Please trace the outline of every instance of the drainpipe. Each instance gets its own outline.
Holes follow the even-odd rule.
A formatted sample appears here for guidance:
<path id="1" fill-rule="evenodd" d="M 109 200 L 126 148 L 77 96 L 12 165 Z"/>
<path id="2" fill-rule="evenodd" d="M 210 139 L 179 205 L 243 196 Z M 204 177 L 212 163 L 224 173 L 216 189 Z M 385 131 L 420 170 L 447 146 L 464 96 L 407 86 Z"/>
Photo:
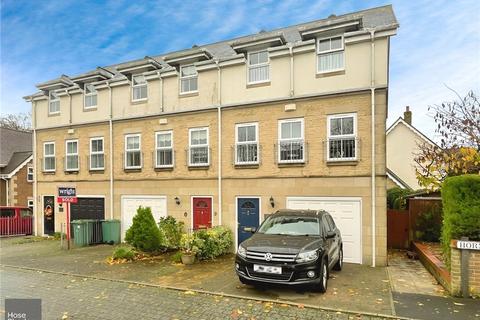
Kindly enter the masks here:
<path id="1" fill-rule="evenodd" d="M 69 98 L 69 123 L 71 126 L 72 122 L 72 98 L 70 94 L 67 89 L 65 91 Z"/>
<path id="2" fill-rule="evenodd" d="M 371 84 L 370 88 L 371 92 L 371 155 L 371 193 L 372 227 L 372 267 L 376 267 L 376 180 L 376 175 L 375 164 L 376 160 L 375 153 L 375 143 L 376 145 L 375 136 L 375 63 L 375 48 L 374 37 L 375 29 L 369 30 L 371 39 Z"/>
<path id="3" fill-rule="evenodd" d="M 38 214 L 39 214 L 37 196 L 38 191 L 37 188 L 37 178 L 38 172 L 37 159 L 38 161 L 37 154 L 37 143 L 36 120 L 36 102 L 32 101 L 32 116 L 33 138 L 33 168 L 34 172 L 33 189 L 34 209 L 33 207 L 34 213 L 34 221 L 33 226 L 34 230 L 32 230 L 36 236 L 40 235 L 37 228 Z"/>
<path id="4" fill-rule="evenodd" d="M 218 188 L 218 212 L 219 216 L 218 221 L 220 226 L 222 223 L 222 138 L 222 125 L 221 102 L 221 70 L 219 66 L 219 61 L 218 58 L 215 62 L 217 66 L 217 83 L 218 81 L 217 90 L 217 98 L 218 102 L 217 111 L 217 136 L 218 140 L 217 144 L 218 152 L 218 184 L 217 182 Z"/>
<path id="5" fill-rule="evenodd" d="M 112 99 L 112 89 L 110 85 L 110 82 L 107 81 L 107 85 L 109 89 L 109 105 L 110 109 L 109 122 L 109 138 L 110 142 L 109 145 L 110 159 L 109 163 L 110 179 L 110 218 L 113 219 L 114 217 L 114 213 L 113 215 L 114 210 L 113 205 L 114 201 L 113 200 L 114 195 L 113 190 L 113 127 L 112 120 L 113 116 Z"/>
<path id="6" fill-rule="evenodd" d="M 164 89 L 163 84 L 163 80 L 161 76 L 160 71 L 157 71 L 157 74 L 160 81 L 160 105 L 161 111 L 163 114 L 164 110 L 164 93 L 163 95 Z"/>
<path id="7" fill-rule="evenodd" d="M 289 50 L 290 60 L 290 96 L 293 97 L 294 95 L 294 64 L 293 49 L 293 45 L 291 44 L 288 45 Z"/>

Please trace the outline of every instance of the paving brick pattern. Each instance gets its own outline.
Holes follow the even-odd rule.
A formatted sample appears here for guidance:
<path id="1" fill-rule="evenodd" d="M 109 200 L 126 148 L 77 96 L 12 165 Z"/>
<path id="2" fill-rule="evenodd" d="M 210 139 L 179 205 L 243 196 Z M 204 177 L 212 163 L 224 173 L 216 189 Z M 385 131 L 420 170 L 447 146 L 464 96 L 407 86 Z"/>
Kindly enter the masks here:
<path id="1" fill-rule="evenodd" d="M 248 300 L 196 293 L 189 291 L 178 291 L 152 287 L 135 285 L 121 282 L 89 279 L 6 267 L 2 267 L 0 271 L 1 283 L 1 309 L 4 313 L 4 298 L 42 298 L 42 305 L 43 319 L 209 319 L 307 319 L 382 319 L 384 318 L 349 314 Z"/>

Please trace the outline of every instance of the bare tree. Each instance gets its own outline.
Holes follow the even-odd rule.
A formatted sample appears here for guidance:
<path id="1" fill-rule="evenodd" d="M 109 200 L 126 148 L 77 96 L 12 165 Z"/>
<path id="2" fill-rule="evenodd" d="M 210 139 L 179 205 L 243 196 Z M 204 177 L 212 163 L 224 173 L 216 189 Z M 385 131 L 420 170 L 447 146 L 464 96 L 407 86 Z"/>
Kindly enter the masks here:
<path id="1" fill-rule="evenodd" d="M 441 184 L 446 177 L 469 173 L 478 173 L 480 169 L 480 103 L 477 95 L 472 90 L 463 98 L 454 91 L 457 94 L 458 100 L 443 103 L 439 105 L 429 106 L 429 110 L 433 110 L 435 112 L 433 116 L 434 120 L 437 125 L 436 132 L 441 135 L 440 146 L 435 145 L 423 144 L 418 145 L 419 151 L 415 157 L 415 161 L 418 165 L 416 171 L 417 178 L 420 185 L 430 190 L 435 190 L 440 188 Z"/>
<path id="2" fill-rule="evenodd" d="M 31 119 L 31 113 L 29 112 L 27 113 L 8 114 L 2 115 L 0 117 L 0 127 L 6 128 L 23 131 L 30 131 L 32 130 Z"/>

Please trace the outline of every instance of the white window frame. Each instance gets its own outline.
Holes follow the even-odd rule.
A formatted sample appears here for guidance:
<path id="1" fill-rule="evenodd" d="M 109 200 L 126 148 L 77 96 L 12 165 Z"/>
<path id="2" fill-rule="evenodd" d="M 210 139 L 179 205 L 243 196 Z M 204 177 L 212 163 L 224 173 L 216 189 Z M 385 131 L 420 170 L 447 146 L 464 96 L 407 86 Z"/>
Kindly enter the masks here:
<path id="1" fill-rule="evenodd" d="M 334 72 L 341 71 L 345 70 L 345 49 L 344 36 L 342 35 L 339 35 L 335 36 L 331 36 L 327 37 L 317 38 L 316 43 L 317 48 L 316 53 L 317 51 L 316 64 L 316 70 L 317 74 L 321 74 Z M 343 51 L 343 63 L 342 61 L 343 67 L 341 68 L 333 69 L 322 71 L 319 70 L 319 56 L 335 52 L 339 52 L 337 51 Z M 319 46 L 320 41 L 330 39 L 330 41 L 334 38 L 338 38 L 340 37 L 341 39 L 341 44 L 342 44 L 341 48 L 336 49 L 332 49 L 321 51 L 320 50 L 320 44 Z"/>
<path id="2" fill-rule="evenodd" d="M 305 153 L 306 155 L 305 144 L 304 132 L 305 128 L 304 123 L 304 118 L 293 118 L 289 119 L 283 119 L 278 121 L 278 145 L 277 149 L 278 157 L 278 164 L 299 163 L 304 163 L 305 161 Z M 282 160 L 281 157 L 281 142 L 283 142 L 284 141 L 301 141 L 303 145 L 302 159 L 288 160 Z M 291 123 L 293 122 L 300 122 L 301 124 L 301 137 L 299 138 L 285 138 L 283 140 L 281 136 L 282 132 L 282 124 L 285 123 Z"/>
<path id="3" fill-rule="evenodd" d="M 124 158 L 125 163 L 124 168 L 127 169 L 140 169 L 142 168 L 143 160 L 141 148 L 142 148 L 141 134 L 126 134 L 125 137 L 124 143 L 125 143 L 124 149 L 125 155 L 125 160 Z M 137 152 L 137 150 L 140 154 L 140 165 L 136 166 L 128 166 L 127 157 L 128 152 Z M 128 145 L 127 141 L 129 137 L 138 137 L 139 139 L 139 147 L 136 149 L 127 149 Z"/>
<path id="4" fill-rule="evenodd" d="M 65 141 L 65 171 L 78 171 L 79 169 L 79 161 L 80 163 L 79 154 L 79 143 L 78 139 L 70 139 Z M 76 156 L 77 158 L 77 166 L 74 168 L 68 168 L 68 157 L 71 156 Z M 68 144 L 70 143 L 76 143 L 77 148 L 76 153 L 68 153 Z"/>
<path id="5" fill-rule="evenodd" d="M 327 115 L 327 161 L 356 161 L 358 158 L 358 154 L 359 150 L 357 136 L 358 136 L 357 127 L 357 113 L 344 113 L 346 114 L 341 114 Z M 330 138 L 337 139 L 341 138 L 350 139 L 355 139 L 355 157 L 351 157 L 331 158 L 330 155 Z M 348 117 L 353 117 L 353 134 L 339 135 L 331 135 L 330 126 L 331 128 L 331 119 L 340 119 Z"/>
<path id="6" fill-rule="evenodd" d="M 132 74 L 131 85 L 131 101 L 134 102 L 144 101 L 148 100 L 148 82 L 143 74 L 134 74 L 133 76 Z M 146 88 L 147 95 L 145 98 L 135 99 L 134 98 L 134 90 L 137 88 L 143 87 L 144 85 Z M 144 78 L 145 82 L 146 83 L 138 84 L 134 85 L 134 78 L 139 76 L 141 76 Z"/>
<path id="7" fill-rule="evenodd" d="M 55 142 L 44 142 L 43 145 L 43 158 L 44 156 L 43 171 L 46 172 L 55 172 L 56 170 L 56 157 L 55 153 L 56 149 Z M 48 156 L 48 158 L 52 158 L 54 159 L 53 163 L 54 163 L 53 169 L 46 169 L 45 167 L 46 161 L 45 161 Z M 45 145 L 53 145 L 53 155 L 46 155 L 45 151 L 46 151 Z"/>
<path id="8" fill-rule="evenodd" d="M 58 97 L 57 93 L 55 90 L 51 90 L 50 92 L 49 90 L 49 96 L 48 113 L 49 115 L 53 115 L 60 114 L 60 97 Z M 58 110 L 52 111 L 52 103 L 57 103 L 58 101 Z M 55 97 L 55 99 L 52 99 L 52 93 Z"/>
<path id="9" fill-rule="evenodd" d="M 189 139 L 188 160 L 188 165 L 191 167 L 205 167 L 210 165 L 210 156 L 209 135 L 209 127 L 198 127 L 196 128 L 189 128 Z M 191 163 L 191 151 L 192 147 L 207 147 L 207 163 Z M 207 142 L 206 144 L 202 144 L 192 145 L 191 136 L 192 138 L 192 132 L 197 131 L 204 131 L 202 130 L 206 130 L 206 134 Z"/>
<path id="10" fill-rule="evenodd" d="M 84 109 L 88 110 L 89 109 L 96 109 L 98 104 L 98 97 L 98 93 L 95 87 L 90 83 L 85 83 L 84 86 Z M 97 102 L 95 105 L 89 106 L 86 105 L 86 97 L 97 96 L 96 102 Z M 87 93 L 87 85 L 92 85 L 94 89 L 94 92 L 92 93 Z"/>
<path id="11" fill-rule="evenodd" d="M 193 64 L 187 64 L 189 65 L 184 65 L 180 66 L 179 89 L 180 95 L 196 93 L 198 92 L 199 82 L 198 84 L 198 72 L 195 65 Z M 196 78 L 197 80 L 197 88 L 196 90 L 186 91 L 182 91 L 183 88 L 182 83 L 183 80 L 189 80 L 194 78 Z M 187 67 L 194 67 L 195 70 L 195 74 L 193 75 L 186 76 L 182 76 L 182 69 Z"/>
<path id="12" fill-rule="evenodd" d="M 32 199 L 27 199 L 27 207 L 31 209 L 32 209 L 33 212 L 34 206 L 34 200 Z"/>
<path id="13" fill-rule="evenodd" d="M 27 166 L 27 182 L 33 182 L 34 180 L 34 170 L 33 166 Z M 29 179 L 29 177 L 31 174 L 32 179 Z"/>
<path id="14" fill-rule="evenodd" d="M 235 127 L 235 164 L 238 165 L 242 165 L 259 164 L 260 159 L 259 140 L 259 129 L 258 122 L 253 122 L 249 123 L 244 123 L 236 124 Z M 241 145 L 248 145 L 250 144 L 256 144 L 257 148 L 256 151 L 257 149 L 256 161 L 238 161 L 238 146 Z M 240 142 L 238 139 L 238 132 L 239 128 L 244 127 L 250 127 L 252 126 L 256 127 L 255 128 L 255 141 L 246 141 Z"/>
<path id="15" fill-rule="evenodd" d="M 267 49 L 261 49 L 263 50 L 249 51 L 247 54 L 247 84 L 249 85 L 254 84 L 265 83 L 270 82 L 270 60 L 269 53 Z M 268 79 L 257 81 L 250 81 L 250 69 L 253 68 L 262 67 L 264 66 L 268 66 Z M 259 63 L 254 65 L 250 65 L 250 56 L 253 54 L 259 53 L 260 52 L 266 52 L 267 54 L 267 62 L 265 63 Z"/>
<path id="16" fill-rule="evenodd" d="M 105 168 L 105 150 L 104 137 L 92 137 L 91 139 L 90 137 L 89 148 L 90 153 L 89 160 L 89 170 L 93 171 L 98 170 L 104 170 Z M 93 168 L 92 165 L 92 156 L 94 155 L 102 155 L 103 157 L 103 167 L 97 167 Z M 95 153 L 92 149 L 92 142 L 97 140 L 101 140 L 102 142 L 102 151 L 95 151 Z"/>
<path id="17" fill-rule="evenodd" d="M 174 149 L 173 130 L 165 130 L 163 131 L 159 131 L 155 132 L 155 168 L 171 168 L 174 166 L 175 160 Z M 167 165 L 159 165 L 158 160 L 158 152 L 156 152 L 160 150 L 171 150 L 172 154 L 172 163 Z M 169 147 L 159 147 L 158 144 L 158 135 L 164 135 L 166 134 L 170 134 L 171 146 Z"/>

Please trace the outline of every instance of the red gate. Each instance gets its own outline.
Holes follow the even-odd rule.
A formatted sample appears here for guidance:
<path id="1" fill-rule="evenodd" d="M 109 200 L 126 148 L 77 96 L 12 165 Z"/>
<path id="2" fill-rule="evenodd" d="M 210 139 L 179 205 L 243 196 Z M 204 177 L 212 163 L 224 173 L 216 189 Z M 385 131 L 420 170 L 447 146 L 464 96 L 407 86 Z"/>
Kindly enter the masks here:
<path id="1" fill-rule="evenodd" d="M 408 210 L 401 210 L 387 209 L 387 248 L 404 249 L 409 249 L 409 214 Z"/>

